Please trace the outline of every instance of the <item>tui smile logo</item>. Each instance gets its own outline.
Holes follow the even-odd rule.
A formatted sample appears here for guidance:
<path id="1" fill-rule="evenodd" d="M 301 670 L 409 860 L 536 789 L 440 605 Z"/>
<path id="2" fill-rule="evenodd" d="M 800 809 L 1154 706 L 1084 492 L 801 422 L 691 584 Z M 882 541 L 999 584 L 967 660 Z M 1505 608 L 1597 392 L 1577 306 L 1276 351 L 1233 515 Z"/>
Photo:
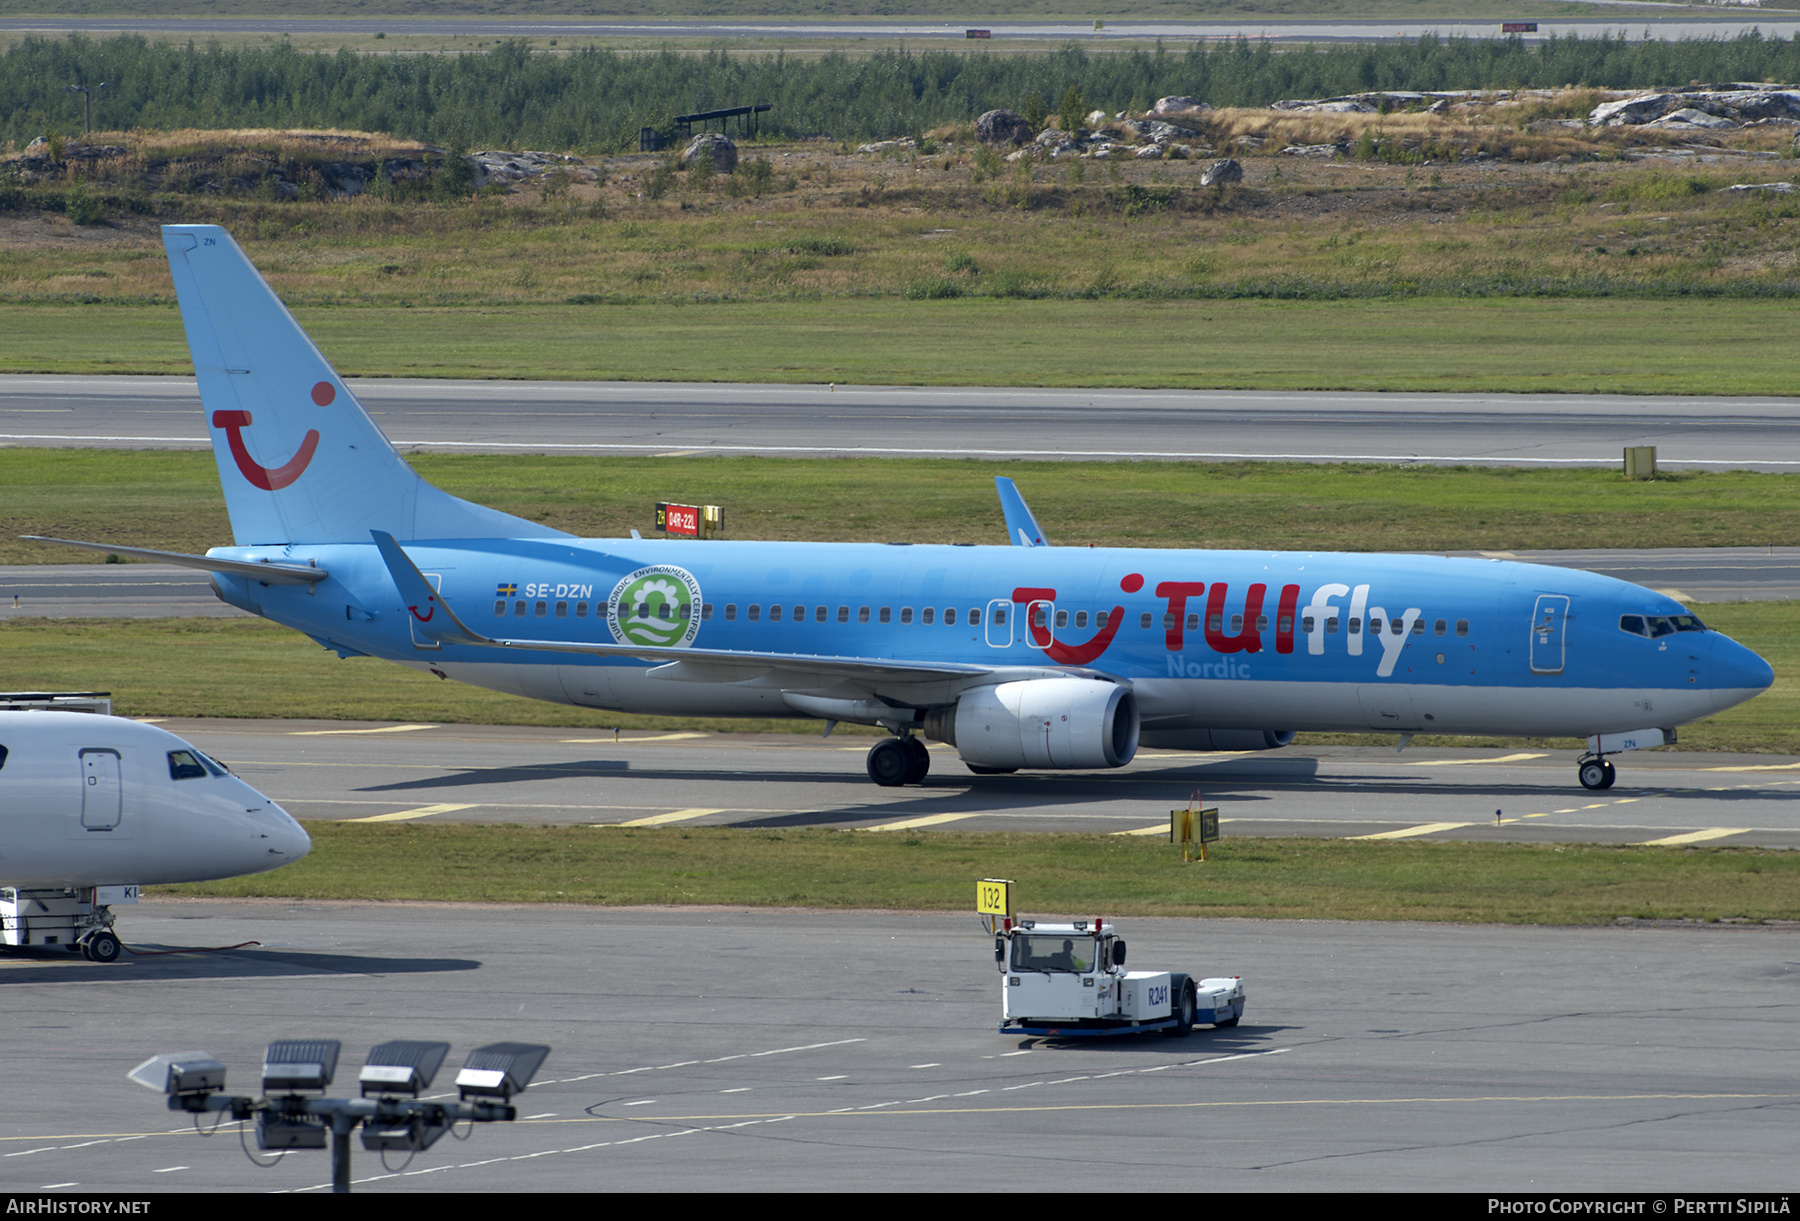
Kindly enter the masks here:
<path id="1" fill-rule="evenodd" d="M 607 608 L 608 627 L 618 644 L 663 647 L 686 647 L 694 641 L 700 625 L 702 605 L 700 587 L 691 573 L 676 566 L 651 566 L 634 571 L 619 581 L 610 595 Z"/>
<path id="2" fill-rule="evenodd" d="M 213 426 L 225 430 L 231 454 L 243 477 L 254 486 L 269 491 L 278 491 L 294 483 L 306 469 L 315 453 L 321 434 L 315 429 L 308 429 L 298 449 L 287 463 L 272 468 L 263 466 L 251 456 L 241 431 L 252 423 L 252 413 L 241 410 L 222 410 L 213 412 L 211 419 Z M 311 397 L 316 406 L 329 406 L 335 400 L 336 390 L 329 382 L 320 381 L 312 388 Z"/>

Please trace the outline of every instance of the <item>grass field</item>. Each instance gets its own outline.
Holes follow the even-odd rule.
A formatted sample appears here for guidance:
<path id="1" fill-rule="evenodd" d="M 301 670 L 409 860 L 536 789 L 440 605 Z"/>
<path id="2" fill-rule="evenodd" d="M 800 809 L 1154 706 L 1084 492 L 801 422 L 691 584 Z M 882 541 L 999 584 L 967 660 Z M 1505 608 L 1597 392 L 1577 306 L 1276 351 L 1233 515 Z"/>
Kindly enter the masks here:
<path id="1" fill-rule="evenodd" d="M 1225 839 L 1207 863 L 1182 864 L 1169 844 L 1140 837 L 929 832 L 915 835 L 853 831 L 424 825 L 372 826 L 326 822 L 307 825 L 315 844 L 312 856 L 275 872 L 222 882 L 160 888 L 157 893 L 326 899 L 533 902 L 608 905 L 667 904 L 970 911 L 978 877 L 1016 878 L 1028 913 L 1437 921 L 1480 923 L 1597 924 L 1623 919 L 1800 920 L 1800 853 L 1766 850 L 1414 842 L 1378 845 L 1341 840 Z"/>
<path id="2" fill-rule="evenodd" d="M 344 376 L 778 382 L 786 383 L 1090 386 L 1412 391 L 1787 395 L 1800 383 L 1800 346 L 1789 342 L 1800 317 L 1800 301 L 1460 300 L 1353 302 L 1216 301 L 1202 302 L 964 300 L 864 300 L 571 306 L 533 305 L 454 308 L 298 308 L 299 320 Z M 174 308 L 2 304 L 0 373 L 190 373 L 191 363 Z M 1680 342 L 1619 345 L 1609 337 L 1680 330 Z"/>
<path id="3" fill-rule="evenodd" d="M 1053 542 L 1063 545 L 1342 551 L 1420 551 L 1635 547 L 1645 543 L 1645 522 L 1654 520 L 1659 547 L 1800 545 L 1800 475 L 1744 472 L 1667 471 L 1654 481 L 1625 481 L 1616 470 L 1261 463 L 1004 462 L 926 459 L 643 458 L 416 454 L 408 460 L 425 479 L 459 496 L 587 537 L 625 537 L 633 527 L 649 533 L 654 501 L 719 504 L 731 538 L 804 541 L 1004 543 L 993 476 L 1015 478 Z M 17 539 L 32 533 L 196 553 L 231 540 L 213 457 L 207 452 L 0 448 L 0 564 L 93 562 L 86 553 Z"/>

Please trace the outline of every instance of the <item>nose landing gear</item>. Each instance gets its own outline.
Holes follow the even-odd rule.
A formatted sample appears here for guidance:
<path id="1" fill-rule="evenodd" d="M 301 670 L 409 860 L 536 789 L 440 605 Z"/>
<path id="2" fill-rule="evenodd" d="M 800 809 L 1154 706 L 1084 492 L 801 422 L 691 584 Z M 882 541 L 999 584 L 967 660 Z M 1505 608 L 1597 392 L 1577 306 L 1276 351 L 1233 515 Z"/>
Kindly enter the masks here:
<path id="1" fill-rule="evenodd" d="M 1593 791 L 1610 789 L 1616 781 L 1616 770 L 1613 764 L 1607 761 L 1601 756 L 1584 756 L 1578 763 L 1578 779 L 1584 788 Z"/>

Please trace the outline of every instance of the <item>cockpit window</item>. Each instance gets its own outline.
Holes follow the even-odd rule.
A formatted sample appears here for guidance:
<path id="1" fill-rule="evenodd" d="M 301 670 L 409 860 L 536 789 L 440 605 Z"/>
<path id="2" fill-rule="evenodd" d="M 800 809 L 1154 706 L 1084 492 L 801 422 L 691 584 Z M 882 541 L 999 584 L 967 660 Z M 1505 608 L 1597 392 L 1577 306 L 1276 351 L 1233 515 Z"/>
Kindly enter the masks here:
<path id="1" fill-rule="evenodd" d="M 1705 625 L 1695 616 L 1688 614 L 1669 616 L 1628 615 L 1620 616 L 1619 626 L 1621 631 L 1654 639 L 1662 638 L 1678 632 L 1697 632 L 1706 630 Z"/>
<path id="2" fill-rule="evenodd" d="M 182 780 L 227 775 L 226 769 L 197 750 L 185 749 L 167 752 L 168 763 L 171 780 Z"/>

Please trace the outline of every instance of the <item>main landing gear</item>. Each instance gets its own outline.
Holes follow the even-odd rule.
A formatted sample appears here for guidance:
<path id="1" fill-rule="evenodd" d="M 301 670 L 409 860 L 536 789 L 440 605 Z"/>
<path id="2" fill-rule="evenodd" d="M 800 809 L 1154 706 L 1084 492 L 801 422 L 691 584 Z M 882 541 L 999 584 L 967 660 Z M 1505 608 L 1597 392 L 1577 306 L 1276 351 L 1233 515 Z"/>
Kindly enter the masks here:
<path id="1" fill-rule="evenodd" d="M 1601 756 L 1584 756 L 1578 763 L 1578 778 L 1584 788 L 1594 791 L 1610 789 L 1616 781 L 1616 770 L 1613 764 L 1607 761 Z"/>
<path id="2" fill-rule="evenodd" d="M 867 757 L 867 770 L 870 778 L 877 784 L 887 788 L 920 783 L 928 773 L 930 765 L 929 753 L 924 743 L 908 734 L 902 737 L 891 737 L 884 739 L 871 748 Z"/>

